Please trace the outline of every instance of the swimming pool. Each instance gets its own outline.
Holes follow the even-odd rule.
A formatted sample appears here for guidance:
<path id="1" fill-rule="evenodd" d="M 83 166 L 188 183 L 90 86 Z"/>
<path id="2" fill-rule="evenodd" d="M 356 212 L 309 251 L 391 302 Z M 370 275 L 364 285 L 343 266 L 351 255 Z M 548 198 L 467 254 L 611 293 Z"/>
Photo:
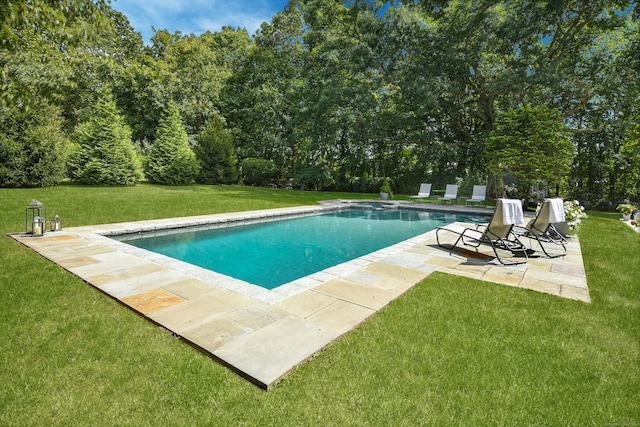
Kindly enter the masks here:
<path id="1" fill-rule="evenodd" d="M 482 215 L 458 214 L 407 209 L 383 209 L 374 207 L 370 209 L 360 207 L 319 214 L 274 220 L 270 219 L 255 223 L 202 227 L 118 236 L 118 240 L 140 248 L 170 257 L 268 289 L 273 289 L 295 280 L 362 256 L 432 230 L 439 226 L 458 221 L 477 223 L 486 222 L 487 217 Z"/>

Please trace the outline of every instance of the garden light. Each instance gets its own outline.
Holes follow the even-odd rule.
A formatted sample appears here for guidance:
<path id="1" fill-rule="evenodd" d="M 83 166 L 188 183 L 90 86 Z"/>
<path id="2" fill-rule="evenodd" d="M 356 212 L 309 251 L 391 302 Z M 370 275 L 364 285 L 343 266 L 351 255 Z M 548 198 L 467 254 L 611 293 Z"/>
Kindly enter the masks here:
<path id="1" fill-rule="evenodd" d="M 26 208 L 25 225 L 25 232 L 34 235 L 43 235 L 45 230 L 44 229 L 46 222 L 46 209 L 42 203 L 34 199 Z M 40 225 L 37 231 L 36 229 L 36 224 Z M 38 218 L 38 221 L 35 219 Z"/>
<path id="2" fill-rule="evenodd" d="M 33 219 L 32 224 L 32 236 L 36 237 L 37 236 L 42 236 L 44 233 L 44 225 L 42 220 L 39 216 L 35 216 Z"/>
<path id="3" fill-rule="evenodd" d="M 50 229 L 52 232 L 61 230 L 61 221 L 59 215 L 56 214 L 52 220 L 51 219 Z"/>

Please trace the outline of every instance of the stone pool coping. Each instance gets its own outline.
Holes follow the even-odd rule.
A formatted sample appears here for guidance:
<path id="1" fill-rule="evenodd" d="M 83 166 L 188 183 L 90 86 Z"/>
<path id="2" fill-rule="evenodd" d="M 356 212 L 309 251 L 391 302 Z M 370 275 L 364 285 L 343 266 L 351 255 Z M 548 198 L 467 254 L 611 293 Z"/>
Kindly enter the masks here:
<path id="1" fill-rule="evenodd" d="M 527 264 L 506 267 L 479 259 L 475 253 L 458 253 L 453 256 L 435 244 L 435 230 L 269 291 L 235 279 L 129 245 L 107 237 L 119 234 L 207 224 L 262 220 L 275 217 L 308 214 L 368 203 L 381 207 L 380 201 L 330 201 L 320 205 L 68 228 L 39 237 L 16 233 L 10 236 L 83 280 L 181 338 L 258 386 L 267 390 L 294 368 L 357 326 L 433 272 L 438 271 L 551 294 L 588 303 L 590 300 L 578 238 L 570 238 L 565 258 L 531 258 Z M 492 214 L 492 209 L 461 206 L 446 206 L 422 203 L 386 202 L 384 206 L 472 213 Z"/>

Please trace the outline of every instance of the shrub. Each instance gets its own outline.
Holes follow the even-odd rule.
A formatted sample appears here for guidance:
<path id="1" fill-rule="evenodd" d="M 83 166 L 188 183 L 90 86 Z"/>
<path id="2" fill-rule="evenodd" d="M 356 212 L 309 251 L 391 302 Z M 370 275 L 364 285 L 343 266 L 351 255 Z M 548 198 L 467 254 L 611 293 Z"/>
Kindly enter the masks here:
<path id="1" fill-rule="evenodd" d="M 249 185 L 266 186 L 272 183 L 276 179 L 277 173 L 277 169 L 273 161 L 264 159 L 254 158 L 247 158 L 242 161 L 241 166 L 244 183 Z"/>
<path id="2" fill-rule="evenodd" d="M 32 102 L 29 111 L 22 111 L 16 108 L 11 108 L 0 113 L 0 187 L 44 187 L 58 184 L 64 178 L 67 150 L 69 141 L 66 135 L 62 132 L 62 128 L 59 110 L 45 102 Z"/>
<path id="3" fill-rule="evenodd" d="M 198 161 L 188 142 L 188 136 L 182 123 L 179 111 L 175 103 L 170 101 L 160 120 L 156 134 L 156 139 L 149 154 L 145 167 L 146 176 L 152 182 L 168 185 L 185 185 L 193 182 L 200 169 Z"/>
<path id="4" fill-rule="evenodd" d="M 588 216 L 585 212 L 585 208 L 580 205 L 579 201 L 575 200 L 565 200 L 564 203 L 565 219 L 570 233 L 575 235 L 578 231 L 583 219 L 588 218 Z"/>
<path id="5" fill-rule="evenodd" d="M 367 177 L 348 177 L 346 183 L 339 187 L 340 191 L 354 192 L 365 193 L 378 193 L 381 182 L 378 178 L 365 176 Z"/>
<path id="6" fill-rule="evenodd" d="M 131 130 L 126 123 L 124 118 L 118 112 L 115 102 L 111 96 L 103 96 L 98 100 L 95 110 L 95 114 L 87 121 L 79 124 L 76 128 L 74 135 L 77 144 L 70 157 L 68 168 L 70 177 L 76 182 L 93 185 L 135 185 L 141 177 L 141 166 L 131 140 Z"/>
<path id="7" fill-rule="evenodd" d="M 222 119 L 217 117 L 208 122 L 203 130 L 196 138 L 196 143 L 194 151 L 200 163 L 201 168 L 196 180 L 201 183 L 210 184 L 228 184 L 237 182 L 238 178 L 237 160 L 235 154 L 232 135 L 228 130 L 224 129 L 224 124 Z"/>
<path id="8" fill-rule="evenodd" d="M 330 169 L 325 165 L 300 165 L 297 169 L 295 176 L 295 182 L 302 184 L 306 187 L 317 191 L 325 189 L 334 183 L 332 178 Z"/>
<path id="9" fill-rule="evenodd" d="M 388 179 L 386 178 L 385 178 L 382 183 L 380 187 L 379 192 L 384 193 L 388 193 L 389 195 L 392 191 L 391 186 Z"/>
<path id="10" fill-rule="evenodd" d="M 603 199 L 599 200 L 596 204 L 596 208 L 597 210 L 606 211 L 610 211 L 613 209 L 613 205 L 611 201 Z"/>

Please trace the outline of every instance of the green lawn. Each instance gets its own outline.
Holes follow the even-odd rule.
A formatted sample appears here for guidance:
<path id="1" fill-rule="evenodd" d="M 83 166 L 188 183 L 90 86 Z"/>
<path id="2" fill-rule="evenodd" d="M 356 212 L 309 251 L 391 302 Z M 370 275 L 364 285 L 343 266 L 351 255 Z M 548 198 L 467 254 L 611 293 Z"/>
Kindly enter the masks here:
<path id="1" fill-rule="evenodd" d="M 591 305 L 539 293 L 435 273 L 365 323 L 288 376 L 270 392 L 264 392 L 65 271 L 4 235 L 24 229 L 25 208 L 34 197 L 46 204 L 48 217 L 59 213 L 65 226 L 71 226 L 309 204 L 320 199 L 370 197 L 361 195 L 274 190 L 243 187 L 192 186 L 174 188 L 142 184 L 132 188 L 93 188 L 70 185 L 41 189 L 0 189 L 0 425 L 30 426 L 67 425 L 457 425 L 636 425 L 640 424 L 640 236 L 618 220 L 618 214 L 591 212 L 580 237 L 592 301 Z"/>

